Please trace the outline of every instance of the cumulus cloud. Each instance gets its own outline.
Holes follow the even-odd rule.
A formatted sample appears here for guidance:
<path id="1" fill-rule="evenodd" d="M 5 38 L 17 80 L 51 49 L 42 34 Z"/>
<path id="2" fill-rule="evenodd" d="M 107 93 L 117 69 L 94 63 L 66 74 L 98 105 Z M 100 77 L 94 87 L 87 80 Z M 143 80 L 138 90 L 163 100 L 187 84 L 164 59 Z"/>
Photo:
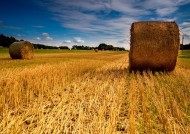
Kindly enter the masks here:
<path id="1" fill-rule="evenodd" d="M 39 41 L 41 40 L 44 41 L 52 41 L 54 39 L 47 33 L 42 33 L 41 36 L 34 38 Z"/>
<path id="2" fill-rule="evenodd" d="M 66 44 L 70 44 L 71 42 L 71 40 L 64 40 L 63 43 Z"/>
<path id="3" fill-rule="evenodd" d="M 36 40 L 41 40 L 41 38 L 40 37 L 36 37 Z"/>
<path id="4" fill-rule="evenodd" d="M 42 33 L 42 36 L 45 37 L 49 37 L 49 34 L 47 33 Z"/>
<path id="5" fill-rule="evenodd" d="M 73 42 L 78 43 L 83 43 L 86 42 L 79 37 L 75 37 L 73 40 Z"/>
<path id="6" fill-rule="evenodd" d="M 50 41 L 54 39 L 51 37 L 50 36 L 48 33 L 42 33 L 42 37 L 41 38 L 45 40 L 50 40 Z"/>
<path id="7" fill-rule="evenodd" d="M 53 40 L 53 38 L 51 37 L 46 37 L 46 40 Z"/>

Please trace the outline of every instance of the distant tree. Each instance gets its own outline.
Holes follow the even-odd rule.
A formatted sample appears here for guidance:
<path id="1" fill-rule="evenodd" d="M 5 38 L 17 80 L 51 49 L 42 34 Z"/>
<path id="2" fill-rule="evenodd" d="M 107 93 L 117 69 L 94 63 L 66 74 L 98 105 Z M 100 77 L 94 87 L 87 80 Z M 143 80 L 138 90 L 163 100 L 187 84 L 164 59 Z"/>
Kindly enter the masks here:
<path id="1" fill-rule="evenodd" d="M 106 50 L 107 44 L 103 43 L 101 43 L 100 45 L 99 43 L 98 50 Z"/>
<path id="2" fill-rule="evenodd" d="M 58 48 L 63 49 L 69 49 L 68 46 L 61 46 Z"/>
<path id="3" fill-rule="evenodd" d="M 73 44 L 72 49 L 83 50 L 90 50 L 94 48 L 95 47 L 83 46 L 84 45 L 80 46 L 74 45 Z"/>
<path id="4" fill-rule="evenodd" d="M 112 45 L 108 45 L 104 43 L 102 43 L 98 46 L 98 50 L 107 50 L 120 51 L 125 51 L 125 48 L 119 47 L 115 47 Z"/>
<path id="5" fill-rule="evenodd" d="M 35 49 L 58 49 L 58 48 L 57 46 L 49 46 L 41 44 L 33 44 Z M 59 47 L 61 49 L 63 49 L 63 47 L 66 48 L 64 47 L 66 46 L 63 46 Z M 67 46 L 67 48 L 68 48 L 68 47 Z"/>
<path id="6" fill-rule="evenodd" d="M 7 47 L 9 47 L 9 45 L 16 41 L 19 41 L 17 40 L 13 37 L 12 36 L 10 37 L 6 36 L 2 34 L 0 36 L 0 46 Z"/>
<path id="7" fill-rule="evenodd" d="M 190 42 L 189 44 L 185 44 L 185 45 L 180 44 L 180 50 L 183 50 L 181 49 L 185 50 L 189 50 L 190 48 Z"/>
<path id="8" fill-rule="evenodd" d="M 121 47 L 114 47 L 114 51 L 125 51 L 125 48 Z"/>
<path id="9" fill-rule="evenodd" d="M 107 45 L 106 49 L 104 50 L 114 50 L 114 47 L 111 45 Z"/>

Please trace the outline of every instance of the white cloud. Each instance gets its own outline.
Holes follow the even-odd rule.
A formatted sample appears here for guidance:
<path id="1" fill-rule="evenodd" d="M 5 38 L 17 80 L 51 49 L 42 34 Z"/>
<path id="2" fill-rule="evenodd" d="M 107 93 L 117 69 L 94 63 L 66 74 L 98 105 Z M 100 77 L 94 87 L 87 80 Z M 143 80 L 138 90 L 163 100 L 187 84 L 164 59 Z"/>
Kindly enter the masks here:
<path id="1" fill-rule="evenodd" d="M 189 44 L 190 42 L 190 22 L 184 22 L 179 25 L 180 29 L 180 32 L 181 36 L 184 36 L 184 40 L 183 43 L 185 44 Z M 182 38 L 180 39 L 182 40 Z M 181 42 L 182 42 L 183 41 L 181 41 Z"/>
<path id="2" fill-rule="evenodd" d="M 79 37 L 75 37 L 73 40 L 73 42 L 78 43 L 83 43 L 86 42 Z"/>
<path id="3" fill-rule="evenodd" d="M 46 40 L 53 40 L 53 38 L 51 37 L 46 37 Z"/>
<path id="4" fill-rule="evenodd" d="M 44 32 L 44 33 L 41 34 L 41 36 L 34 38 L 39 41 L 41 40 L 42 41 L 53 41 L 53 39 L 49 34 Z"/>
<path id="5" fill-rule="evenodd" d="M 156 11 L 156 14 L 161 17 L 170 15 L 176 13 L 176 12 L 179 8 L 181 6 L 185 4 L 190 3 L 190 0 L 147 0 L 139 3 L 142 5 L 140 7 L 144 9 Z"/>
<path id="6" fill-rule="evenodd" d="M 64 40 L 63 43 L 66 44 L 70 44 L 71 42 L 71 40 Z"/>
<path id="7" fill-rule="evenodd" d="M 175 7 L 169 7 L 165 8 L 161 8 L 156 10 L 156 13 L 160 16 L 166 16 L 171 14 L 175 12 L 177 12 L 175 11 L 179 8 Z"/>
<path id="8" fill-rule="evenodd" d="M 150 18 L 151 21 L 165 21 L 172 22 L 177 20 L 179 18 L 175 17 L 173 18 L 167 17 L 169 18 L 163 17 L 159 17 L 155 18 Z"/>
<path id="9" fill-rule="evenodd" d="M 12 36 L 17 38 L 16 39 L 20 40 L 24 38 L 25 38 L 25 36 L 20 34 L 16 34 Z"/>
<path id="10" fill-rule="evenodd" d="M 179 23 L 180 29 L 183 29 L 187 27 L 190 27 L 190 22 L 182 22 L 180 25 Z"/>
<path id="11" fill-rule="evenodd" d="M 41 39 L 45 40 L 49 40 L 52 41 L 54 39 L 51 37 L 50 36 L 48 33 L 42 33 L 42 35 Z"/>
<path id="12" fill-rule="evenodd" d="M 42 36 L 47 37 L 49 37 L 49 34 L 47 33 L 42 33 Z"/>
<path id="13" fill-rule="evenodd" d="M 133 3 L 135 2 L 130 1 L 118 0 L 112 0 L 111 3 L 111 9 L 114 10 L 119 11 L 123 13 L 128 13 L 129 16 L 133 16 L 144 15 L 150 14 L 150 12 L 146 10 L 145 10 L 142 8 L 137 8 L 135 7 L 135 3 L 137 4 L 139 3 L 137 2 Z"/>
<path id="14" fill-rule="evenodd" d="M 41 40 L 41 38 L 40 37 L 36 37 L 37 40 Z"/>
<path id="15" fill-rule="evenodd" d="M 190 36 L 190 27 L 188 27 L 181 30 L 181 31 L 186 34 Z"/>

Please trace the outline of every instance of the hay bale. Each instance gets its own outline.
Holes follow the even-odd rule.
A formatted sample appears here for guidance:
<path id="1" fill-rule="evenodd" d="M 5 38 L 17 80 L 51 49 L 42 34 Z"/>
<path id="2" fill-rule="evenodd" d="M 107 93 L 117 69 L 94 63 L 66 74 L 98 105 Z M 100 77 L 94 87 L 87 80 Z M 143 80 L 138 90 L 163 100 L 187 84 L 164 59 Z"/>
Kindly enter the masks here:
<path id="1" fill-rule="evenodd" d="M 9 53 L 12 59 L 32 59 L 34 55 L 34 47 L 30 42 L 24 41 L 20 41 L 22 42 L 16 42 L 12 43 L 9 47 Z"/>
<path id="2" fill-rule="evenodd" d="M 174 22 L 137 22 L 132 24 L 131 29 L 131 40 L 129 56 L 129 66 L 130 70 L 141 71 L 145 70 L 160 71 L 171 71 L 175 69 L 179 47 L 179 29 L 176 23 Z"/>

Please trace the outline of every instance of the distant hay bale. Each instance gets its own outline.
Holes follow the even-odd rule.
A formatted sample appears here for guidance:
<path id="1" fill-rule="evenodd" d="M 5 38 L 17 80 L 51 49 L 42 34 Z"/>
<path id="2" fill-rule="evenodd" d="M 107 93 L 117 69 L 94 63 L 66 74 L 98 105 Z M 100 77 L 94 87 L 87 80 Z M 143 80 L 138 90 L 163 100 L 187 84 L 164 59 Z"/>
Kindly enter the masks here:
<path id="1" fill-rule="evenodd" d="M 179 29 L 176 23 L 174 22 L 136 22 L 132 24 L 131 29 L 131 40 L 129 56 L 129 66 L 130 70 L 137 70 L 141 71 L 145 70 L 160 71 L 171 71 L 175 69 L 179 47 Z"/>
<path id="2" fill-rule="evenodd" d="M 34 55 L 34 47 L 30 42 L 24 41 L 20 41 L 22 42 L 16 42 L 12 43 L 9 47 L 9 53 L 12 59 L 32 59 Z"/>
<path id="3" fill-rule="evenodd" d="M 95 49 L 95 52 L 98 52 L 98 49 Z"/>

